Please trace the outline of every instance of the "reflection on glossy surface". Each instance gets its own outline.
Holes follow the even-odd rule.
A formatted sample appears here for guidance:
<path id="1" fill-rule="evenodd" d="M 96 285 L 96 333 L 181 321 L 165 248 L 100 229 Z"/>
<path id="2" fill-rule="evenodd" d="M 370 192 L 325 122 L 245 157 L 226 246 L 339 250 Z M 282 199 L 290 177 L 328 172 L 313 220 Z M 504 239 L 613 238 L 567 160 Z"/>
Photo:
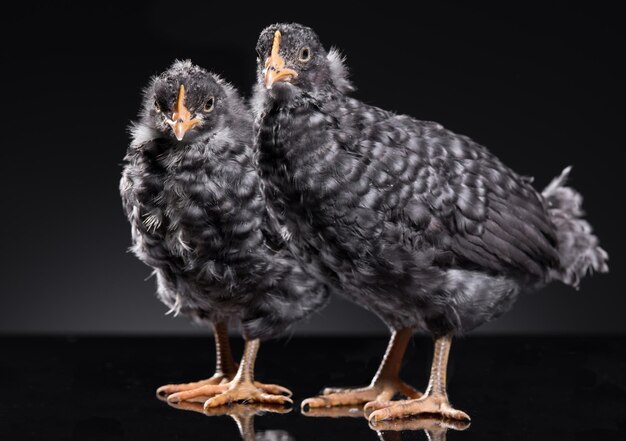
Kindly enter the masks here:
<path id="1" fill-rule="evenodd" d="M 239 431 L 230 417 L 208 417 L 202 413 L 178 411 L 155 398 L 155 388 L 166 383 L 206 377 L 208 367 L 216 363 L 211 351 L 206 350 L 207 338 L 40 338 L 0 337 L 0 432 L 2 439 L 62 440 L 241 441 Z M 626 432 L 626 337 L 560 337 L 548 336 L 487 337 L 474 336 L 458 341 L 450 359 L 448 377 L 456 405 L 473 416 L 471 428 L 465 431 L 447 430 L 447 441 L 559 440 L 578 441 L 623 439 Z M 265 381 L 283 384 L 294 392 L 294 411 L 285 414 L 268 412 L 253 418 L 257 438 L 275 439 L 288 436 L 299 441 L 379 441 L 379 437 L 360 413 L 338 409 L 345 414 L 326 414 L 326 418 L 307 417 L 296 410 L 303 399 L 318 394 L 325 385 L 348 386 L 367 383 L 375 373 L 386 344 L 386 338 L 294 338 L 289 341 L 272 341 L 265 344 L 257 363 L 258 376 Z M 409 346 L 401 372 L 402 378 L 411 384 L 423 385 L 427 382 L 432 348 L 430 339 L 417 337 Z M 423 420 L 401 420 L 402 426 L 375 426 L 386 441 L 425 441 L 424 428 L 410 425 Z M 233 350 L 240 352 L 243 346 L 239 339 L 233 339 Z M 425 435 L 437 436 L 435 428 Z"/>
<path id="2" fill-rule="evenodd" d="M 365 416 L 362 406 L 337 406 L 333 407 L 326 407 L 310 408 L 307 410 L 301 410 L 302 414 L 308 417 L 319 417 L 342 418 L 346 417 L 351 418 L 364 418 Z"/>
<path id="3" fill-rule="evenodd" d="M 464 431 L 470 427 L 470 423 L 455 420 L 443 419 L 436 417 L 423 416 L 419 418 L 415 418 L 385 421 L 381 421 L 374 424 L 370 423 L 370 427 L 378 432 L 380 439 L 386 441 L 393 441 L 401 439 L 400 432 L 405 431 L 414 431 L 423 430 L 428 441 L 446 441 L 447 430 Z"/>
<path id="4" fill-rule="evenodd" d="M 254 417 L 269 412 L 283 414 L 291 412 L 292 409 L 281 406 L 265 404 L 240 404 L 236 403 L 229 406 L 214 407 L 205 409 L 203 404 L 198 402 L 180 402 L 174 403 L 160 397 L 157 398 L 174 408 L 203 414 L 210 417 L 215 416 L 229 416 L 234 420 L 239 430 L 240 435 L 243 441 L 290 441 L 295 440 L 288 432 L 279 430 L 269 430 L 256 434 L 254 427 Z"/>
<path id="5" fill-rule="evenodd" d="M 428 441 L 445 441 L 447 430 L 464 431 L 470 427 L 470 423 L 461 421 L 440 418 L 433 415 L 425 415 L 420 417 L 382 421 L 375 423 L 369 423 L 369 427 L 377 432 L 378 437 L 382 441 L 400 441 L 403 434 L 400 432 L 419 431 L 423 431 Z M 302 414 L 308 417 L 318 418 L 322 417 L 333 418 L 361 418 L 367 424 L 366 416 L 363 410 L 358 407 L 350 406 L 336 407 L 312 408 Z"/>

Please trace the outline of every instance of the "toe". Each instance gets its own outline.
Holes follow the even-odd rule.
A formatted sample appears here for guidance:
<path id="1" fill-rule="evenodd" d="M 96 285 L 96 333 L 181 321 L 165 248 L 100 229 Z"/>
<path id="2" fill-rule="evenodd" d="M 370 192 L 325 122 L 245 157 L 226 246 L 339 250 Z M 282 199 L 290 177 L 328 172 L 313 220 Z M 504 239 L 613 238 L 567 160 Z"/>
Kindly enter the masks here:
<path id="1" fill-rule="evenodd" d="M 396 403 L 392 402 L 394 401 L 390 401 L 374 400 L 376 401 L 371 401 L 365 404 L 363 410 L 367 413 L 371 412 L 391 406 Z"/>
<path id="2" fill-rule="evenodd" d="M 377 397 L 375 390 L 367 388 L 369 389 L 357 389 L 314 397 L 304 400 L 302 404 L 302 410 L 306 412 L 308 408 L 313 408 L 337 406 L 350 406 L 363 404 Z"/>
<path id="3" fill-rule="evenodd" d="M 223 406 L 229 404 L 234 401 L 236 401 L 231 394 L 227 393 L 222 393 L 205 401 L 204 406 L 204 410 L 211 409 L 217 407 Z"/>
<path id="4" fill-rule="evenodd" d="M 379 421 L 388 420 L 405 417 L 420 412 L 414 412 L 414 409 L 416 402 L 411 400 L 405 401 L 397 401 L 389 403 L 381 403 L 381 405 L 387 404 L 387 406 L 374 411 L 368 417 L 369 422 L 374 424 Z"/>
<path id="5" fill-rule="evenodd" d="M 195 389 L 177 392 L 172 394 L 167 397 L 167 400 L 174 403 L 182 401 L 204 401 L 204 398 L 212 396 L 220 392 L 223 388 L 219 386 L 215 386 L 207 385 Z"/>
<path id="6" fill-rule="evenodd" d="M 172 390 L 172 386 L 174 385 L 165 385 L 160 387 L 156 390 L 156 394 L 161 397 L 165 397 L 174 392 L 174 390 Z"/>
<path id="7" fill-rule="evenodd" d="M 185 384 L 170 384 L 162 386 L 157 389 L 157 395 L 161 397 L 166 397 L 173 393 L 180 392 L 186 390 L 193 389 L 194 387 L 188 384 L 184 383 Z M 197 387 L 199 386 L 194 386 Z"/>
<path id="8" fill-rule="evenodd" d="M 304 400 L 301 405 L 301 409 L 304 413 L 305 412 L 309 411 L 309 409 L 329 406 L 331 405 L 323 398 L 325 397 L 312 397 L 314 398 L 309 398 Z"/>
<path id="9" fill-rule="evenodd" d="M 371 424 L 375 424 L 380 421 L 386 420 L 391 418 L 391 414 L 390 407 L 380 409 L 376 410 L 369 414 L 368 420 Z"/>
<path id="10" fill-rule="evenodd" d="M 282 386 L 274 384 L 255 383 L 255 386 L 260 389 L 267 393 L 275 395 L 280 395 L 290 397 L 294 394 L 290 390 Z"/>
<path id="11" fill-rule="evenodd" d="M 455 420 L 462 421 L 470 422 L 471 420 L 468 414 L 462 411 L 455 409 L 448 405 L 443 405 L 441 412 L 442 416 Z"/>
<path id="12" fill-rule="evenodd" d="M 223 374 L 216 374 L 208 379 L 187 383 L 173 384 L 169 384 L 162 386 L 157 389 L 157 395 L 161 397 L 165 397 L 171 394 L 184 391 L 190 390 L 197 389 L 203 386 L 212 385 L 219 385 L 229 381 L 228 377 Z"/>
<path id="13" fill-rule="evenodd" d="M 278 395 L 262 393 L 257 396 L 252 397 L 250 401 L 269 404 L 274 404 L 283 405 L 288 404 L 290 405 L 294 403 L 289 397 L 282 395 Z"/>

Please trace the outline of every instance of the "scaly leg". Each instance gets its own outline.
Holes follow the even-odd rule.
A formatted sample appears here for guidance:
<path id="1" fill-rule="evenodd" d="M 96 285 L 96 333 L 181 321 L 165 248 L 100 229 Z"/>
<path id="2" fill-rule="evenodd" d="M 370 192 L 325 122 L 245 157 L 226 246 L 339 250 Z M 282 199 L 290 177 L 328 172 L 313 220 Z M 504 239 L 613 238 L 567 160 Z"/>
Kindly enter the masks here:
<path id="1" fill-rule="evenodd" d="M 161 397 L 166 397 L 177 392 L 192 390 L 207 385 L 216 385 L 225 383 L 231 380 L 236 375 L 237 368 L 232 355 L 228 333 L 228 326 L 226 322 L 217 322 L 213 324 L 213 329 L 215 342 L 216 360 L 216 366 L 214 375 L 207 379 L 189 383 L 175 384 L 170 384 L 162 386 L 157 389 L 157 394 Z"/>
<path id="2" fill-rule="evenodd" d="M 162 386 L 157 389 L 157 395 L 162 398 L 170 399 L 174 395 L 174 401 L 180 401 L 178 394 L 182 392 L 188 392 L 187 399 L 191 400 L 195 398 L 203 401 L 209 396 L 205 392 L 204 386 L 209 386 L 225 384 L 231 381 L 235 376 L 237 372 L 237 365 L 233 359 L 228 332 L 228 326 L 226 322 L 215 322 L 213 326 L 216 356 L 216 366 L 214 375 L 207 379 L 194 382 L 178 384 L 170 384 Z M 258 386 L 270 393 L 286 393 L 291 394 L 289 390 L 275 385 L 266 385 L 258 383 Z M 205 393 L 203 395 L 197 393 L 199 392 Z"/>
<path id="3" fill-rule="evenodd" d="M 311 409 L 324 407 L 357 405 L 375 401 L 381 401 L 388 402 L 398 393 L 410 398 L 420 398 L 421 393 L 400 379 L 399 374 L 401 363 L 413 331 L 409 328 L 394 331 L 391 337 L 385 354 L 378 370 L 369 386 L 355 389 L 347 389 L 327 388 L 323 391 L 322 395 L 304 400 L 301 407 L 303 412 L 307 412 Z"/>
<path id="4" fill-rule="evenodd" d="M 169 396 L 167 401 L 174 402 L 202 399 L 208 397 L 212 397 L 205 401 L 204 406 L 205 410 L 235 402 L 252 403 L 277 404 L 281 405 L 293 403 L 290 398 L 291 392 L 287 389 L 278 385 L 254 383 L 254 366 L 260 343 L 258 339 L 246 340 L 244 352 L 242 359 L 236 374 L 232 380 L 227 383 L 216 385 L 205 385 L 193 390 L 179 392 Z"/>
<path id="5" fill-rule="evenodd" d="M 424 414 L 432 414 L 451 419 L 469 421 L 470 417 L 464 412 L 454 409 L 449 403 L 446 390 L 446 375 L 448 358 L 451 344 L 451 335 L 436 338 L 430 378 L 427 390 L 421 398 L 391 402 L 376 402 L 368 403 L 365 410 L 373 412 L 369 415 L 369 422 L 374 425 L 379 421 L 401 418 Z"/>

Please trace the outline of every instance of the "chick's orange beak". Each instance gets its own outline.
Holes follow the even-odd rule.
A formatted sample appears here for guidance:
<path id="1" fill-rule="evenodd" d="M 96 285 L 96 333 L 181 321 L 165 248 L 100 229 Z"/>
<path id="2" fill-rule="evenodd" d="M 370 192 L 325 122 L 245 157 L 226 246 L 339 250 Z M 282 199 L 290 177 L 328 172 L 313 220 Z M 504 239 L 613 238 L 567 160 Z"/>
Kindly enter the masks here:
<path id="1" fill-rule="evenodd" d="M 279 52 L 281 39 L 281 35 L 280 31 L 275 31 L 273 44 L 270 56 L 265 61 L 265 85 L 267 89 L 271 89 L 274 83 L 279 82 L 287 82 L 298 76 L 298 73 L 294 70 L 285 67 L 285 60 L 280 56 Z"/>
<path id="2" fill-rule="evenodd" d="M 180 141 L 184 138 L 186 132 L 196 125 L 201 123 L 201 119 L 191 119 L 191 114 L 185 105 L 185 90 L 184 85 L 181 84 L 180 86 L 176 104 L 172 111 L 172 118 L 168 123 L 171 127 L 177 139 Z"/>

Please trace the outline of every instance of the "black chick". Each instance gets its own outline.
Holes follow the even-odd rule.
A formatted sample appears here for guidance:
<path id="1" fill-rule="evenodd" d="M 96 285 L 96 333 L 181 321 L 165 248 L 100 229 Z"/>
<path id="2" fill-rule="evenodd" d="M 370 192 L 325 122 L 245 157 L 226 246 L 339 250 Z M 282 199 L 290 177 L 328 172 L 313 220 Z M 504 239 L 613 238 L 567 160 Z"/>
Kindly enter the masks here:
<path id="1" fill-rule="evenodd" d="M 299 24 L 277 24 L 264 29 L 258 41 L 258 82 L 255 94 L 260 169 L 274 216 L 281 217 L 292 234 L 291 244 L 316 261 L 350 298 L 379 315 L 394 332 L 386 355 L 370 387 L 350 390 L 326 389 L 321 396 L 303 401 L 303 409 L 368 402 L 370 422 L 429 412 L 456 419 L 469 419 L 469 415 L 450 406 L 446 391 L 446 367 L 452 336 L 476 328 L 510 309 L 520 291 L 541 286 L 554 279 L 575 286 L 588 271 L 607 271 L 607 254 L 600 248 L 589 224 L 582 219 L 581 196 L 566 184 L 569 167 L 540 194 L 531 185 L 531 179 L 517 175 L 483 147 L 467 137 L 454 134 L 437 123 L 418 120 L 370 106 L 347 96 L 352 89 L 342 57 L 334 50 L 326 51 L 314 31 Z M 398 373 L 404 351 L 414 329 L 433 334 L 435 345 L 430 381 L 423 396 L 399 380 Z M 394 393 L 402 393 L 413 400 L 389 403 Z"/>
<path id="2" fill-rule="evenodd" d="M 145 92 L 140 121 L 131 127 L 132 141 L 127 152 L 120 188 L 124 208 L 132 227 L 133 251 L 139 259 L 154 269 L 157 281 L 159 298 L 174 311 L 185 315 L 200 323 L 214 324 L 218 369 L 213 377 L 196 383 L 164 386 L 157 391 L 173 402 L 217 395 L 205 402 L 205 409 L 235 401 L 285 404 L 291 402 L 289 390 L 277 385 L 253 384 L 254 363 L 260 339 L 279 335 L 291 325 L 324 305 L 328 295 L 325 287 L 307 274 L 281 246 L 280 236 L 268 227 L 266 207 L 253 152 L 252 117 L 235 89 L 220 78 L 186 61 L 177 61 L 165 72 L 153 79 Z M 231 321 L 241 323 L 246 344 L 243 357 L 238 369 L 232 359 L 228 341 L 227 324 Z"/>

